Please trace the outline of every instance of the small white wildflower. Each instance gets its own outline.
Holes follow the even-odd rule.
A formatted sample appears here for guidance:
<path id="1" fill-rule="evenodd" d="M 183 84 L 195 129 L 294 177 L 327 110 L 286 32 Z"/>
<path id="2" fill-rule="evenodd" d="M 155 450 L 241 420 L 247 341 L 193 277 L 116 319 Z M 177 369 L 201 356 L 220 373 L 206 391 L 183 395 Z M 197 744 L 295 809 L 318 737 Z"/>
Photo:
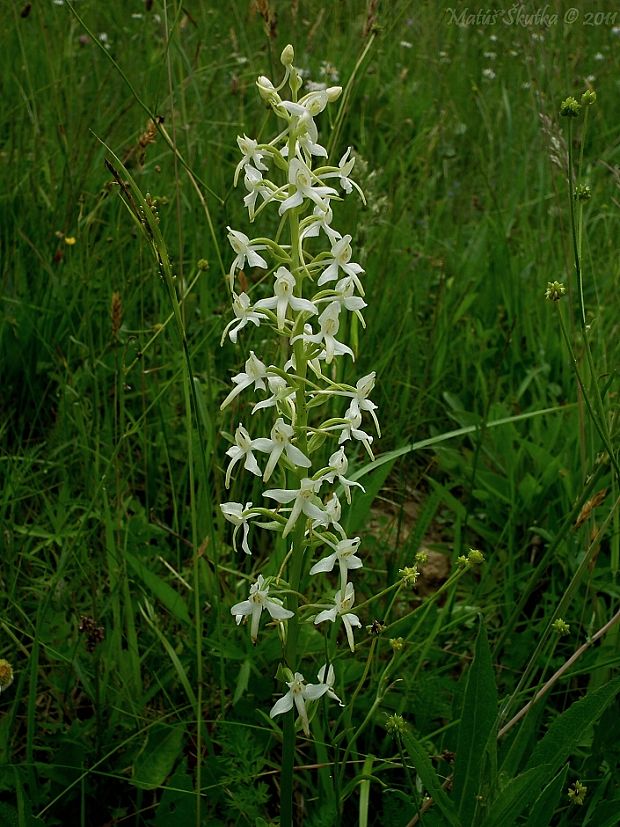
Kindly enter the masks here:
<path id="1" fill-rule="evenodd" d="M 355 555 L 361 542 L 359 536 L 352 539 L 344 538 L 336 544 L 326 543 L 334 550 L 333 553 L 315 563 L 310 570 L 310 575 L 322 572 L 331 572 L 336 562 L 339 566 L 341 579 L 341 584 L 340 593 L 344 592 L 346 589 L 349 570 L 357 569 L 363 566 L 362 560 Z"/>
<path id="2" fill-rule="evenodd" d="M 351 497 L 350 488 L 354 486 L 359 488 L 364 492 L 365 490 L 362 485 L 357 482 L 346 479 L 345 475 L 348 469 L 348 460 L 343 446 L 330 456 L 328 464 L 328 472 L 321 478 L 333 484 L 335 478 L 343 486 L 348 504 L 351 505 Z"/>
<path id="3" fill-rule="evenodd" d="M 354 439 L 361 442 L 372 460 L 374 461 L 374 455 L 370 446 L 374 438 L 360 429 L 362 418 L 360 411 L 353 413 L 345 417 L 345 424 L 337 426 L 341 430 L 341 434 L 339 438 L 339 445 L 350 439 Z"/>
<path id="4" fill-rule="evenodd" d="M 300 224 L 300 240 L 302 241 L 307 237 L 318 237 L 320 229 L 326 234 L 332 245 L 343 236 L 330 226 L 333 219 L 333 213 L 328 201 L 315 206 L 312 215 L 305 217 Z"/>
<path id="5" fill-rule="evenodd" d="M 233 311 L 236 318 L 230 321 L 225 328 L 221 338 L 221 346 L 227 334 L 232 342 L 236 344 L 238 333 L 251 321 L 257 328 L 261 321 L 267 318 L 264 313 L 254 311 L 248 295 L 244 292 L 239 295 L 233 294 Z"/>
<path id="6" fill-rule="evenodd" d="M 248 599 L 234 605 L 231 609 L 231 613 L 235 618 L 238 626 L 245 616 L 251 615 L 251 625 L 250 634 L 252 642 L 256 643 L 262 610 L 267 610 L 272 619 L 279 621 L 290 619 L 295 613 L 282 607 L 282 600 L 268 597 L 269 586 L 262 575 L 258 575 L 257 581 L 251 587 Z"/>
<path id="7" fill-rule="evenodd" d="M 339 521 L 341 518 L 341 505 L 337 495 L 334 492 L 324 505 L 324 511 L 328 521 L 327 528 L 332 527 L 340 534 L 344 540 L 346 537 L 346 533 L 341 525 Z M 315 529 L 323 524 L 321 521 L 313 521 L 312 527 Z"/>
<path id="8" fill-rule="evenodd" d="M 235 465 L 242 460 L 244 460 L 244 468 L 257 476 L 261 476 L 262 473 L 254 456 L 253 451 L 256 446 L 256 440 L 252 440 L 248 432 L 241 423 L 235 431 L 235 444 L 226 451 L 226 455 L 231 458 L 226 474 L 225 481 L 225 486 L 228 490 L 230 486 L 230 480 L 232 471 Z"/>
<path id="9" fill-rule="evenodd" d="M 315 625 L 328 620 L 335 622 L 337 616 L 341 616 L 346 633 L 349 646 L 353 653 L 355 650 L 355 646 L 353 632 L 353 627 L 361 627 L 362 624 L 357 615 L 348 610 L 352 608 L 355 598 L 354 585 L 350 582 L 347 584 L 343 595 L 342 590 L 337 591 L 334 598 L 334 605 L 331 609 L 320 612 L 316 617 L 314 621 Z"/>
<path id="10" fill-rule="evenodd" d="M 328 522 L 327 516 L 321 504 L 316 495 L 320 487 L 321 481 L 315 481 L 308 478 L 300 480 L 300 489 L 271 489 L 263 492 L 263 496 L 275 500 L 280 503 L 285 504 L 293 502 L 293 506 L 282 536 L 287 536 L 293 529 L 297 520 L 302 513 L 319 524 L 326 526 Z"/>
<path id="11" fill-rule="evenodd" d="M 239 231 L 233 230 L 228 225 L 228 240 L 236 255 L 231 265 L 229 276 L 232 282 L 235 271 L 244 267 L 246 262 L 251 267 L 258 267 L 263 269 L 267 269 L 268 265 L 264 258 L 259 255 L 257 251 L 266 249 L 266 244 L 258 244 L 251 242 L 248 236 Z"/>
<path id="12" fill-rule="evenodd" d="M 294 428 L 288 424 L 280 417 L 275 422 L 271 431 L 271 438 L 258 438 L 253 443 L 256 450 L 270 454 L 264 473 L 263 480 L 267 482 L 282 454 L 285 453 L 289 460 L 298 467 L 307 468 L 311 467 L 311 461 L 301 450 L 290 442 L 294 434 Z"/>
<path id="13" fill-rule="evenodd" d="M 259 194 L 265 203 L 271 199 L 271 192 L 264 182 L 261 172 L 251 166 L 246 165 L 245 169 L 244 184 L 248 193 L 243 200 L 245 205 L 248 209 L 248 213 L 251 221 L 254 220 L 256 209 L 256 201 Z"/>
<path id="14" fill-rule="evenodd" d="M 319 354 L 319 358 L 325 358 L 326 364 L 330 364 L 335 356 L 344 354 L 348 354 L 354 359 L 353 351 L 347 346 L 340 342 L 335 338 L 339 330 L 339 317 L 341 310 L 341 304 L 337 301 L 332 301 L 319 317 L 320 332 L 313 334 L 304 333 L 292 338 L 291 344 L 300 339 L 306 343 L 323 344 L 324 350 Z"/>
<path id="15" fill-rule="evenodd" d="M 241 152 L 243 157 L 236 167 L 233 180 L 233 185 L 237 187 L 238 178 L 241 171 L 247 165 L 252 165 L 256 170 L 267 171 L 268 167 L 262 162 L 267 153 L 263 150 L 259 150 L 257 141 L 245 136 L 237 136 L 237 143 Z"/>
<path id="16" fill-rule="evenodd" d="M 268 379 L 267 369 L 264 363 L 256 357 L 254 351 L 250 351 L 250 355 L 245 364 L 245 372 L 241 372 L 232 377 L 232 381 L 235 386 L 220 406 L 220 410 L 222 410 L 245 389 L 253 384 L 255 390 L 259 389 L 266 390 L 265 380 Z"/>
<path id="17" fill-rule="evenodd" d="M 292 158 L 289 164 L 288 176 L 289 184 L 293 189 L 292 194 L 282 202 L 279 208 L 279 214 L 282 215 L 288 210 L 299 206 L 303 203 L 305 198 L 312 200 L 315 204 L 323 206 L 324 202 L 324 197 L 338 194 L 332 187 L 314 186 L 312 173 L 306 164 L 298 158 Z"/>
<path id="18" fill-rule="evenodd" d="M 314 701 L 326 694 L 338 700 L 331 690 L 331 685 L 327 683 L 321 683 L 317 685 L 305 683 L 302 673 L 296 672 L 292 681 L 285 683 L 289 688 L 288 692 L 275 703 L 270 712 L 270 718 L 290 711 L 294 705 L 301 721 L 304 733 L 308 736 L 310 735 L 308 716 L 306 701 Z"/>
<path id="19" fill-rule="evenodd" d="M 358 275 L 365 272 L 359 264 L 350 261 L 352 254 L 351 239 L 353 239 L 349 233 L 333 243 L 331 251 L 331 257 L 326 259 L 327 266 L 322 273 L 317 282 L 319 286 L 338 279 L 340 270 L 355 279 L 361 294 L 365 295 L 357 278 Z"/>
<path id="20" fill-rule="evenodd" d="M 234 550 L 237 551 L 236 540 L 240 528 L 243 528 L 242 545 L 242 549 L 247 555 L 251 555 L 251 551 L 248 544 L 249 524 L 249 520 L 258 516 L 256 513 L 248 513 L 252 506 L 252 502 L 247 502 L 245 506 L 237 502 L 227 502 L 219 505 L 225 519 L 234 525 L 232 541 Z"/>
<path id="21" fill-rule="evenodd" d="M 295 296 L 294 292 L 296 284 L 295 276 L 285 267 L 281 265 L 275 273 L 274 297 L 260 300 L 255 304 L 255 309 L 268 309 L 276 311 L 278 330 L 283 331 L 289 306 L 294 313 L 304 311 L 311 314 L 318 314 L 318 309 L 311 301 Z"/>

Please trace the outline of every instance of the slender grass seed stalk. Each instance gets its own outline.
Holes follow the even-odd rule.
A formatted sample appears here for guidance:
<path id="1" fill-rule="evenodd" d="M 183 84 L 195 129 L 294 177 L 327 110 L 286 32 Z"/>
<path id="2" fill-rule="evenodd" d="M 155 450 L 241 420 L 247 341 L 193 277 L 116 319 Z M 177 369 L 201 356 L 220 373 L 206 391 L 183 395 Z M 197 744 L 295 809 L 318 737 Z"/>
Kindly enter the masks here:
<path id="1" fill-rule="evenodd" d="M 333 228 L 332 204 L 356 192 L 364 200 L 361 190 L 350 177 L 355 161 L 349 148 L 335 165 L 329 163 L 327 150 L 321 144 L 315 119 L 342 94 L 339 85 L 299 96 L 302 83 L 290 44 L 281 52 L 284 78 L 277 88 L 266 76 L 257 78 L 258 92 L 281 122 L 282 130 L 266 144 L 245 136 L 236 139 L 242 155 L 235 172 L 235 185 L 243 177 L 250 223 L 268 208 L 276 209 L 281 221 L 275 238 L 251 237 L 229 226 L 228 237 L 235 256 L 228 274 L 234 316 L 222 336 L 235 344 L 248 326 L 271 329 L 277 363 L 267 364 L 251 350 L 244 371 L 233 377 L 233 388 L 222 404 L 223 409 L 251 391 L 259 396 L 250 413 L 268 408 L 274 415 L 270 433 L 256 437 L 251 422 L 239 422 L 232 445 L 227 452 L 226 488 L 240 467 L 264 482 L 263 503 L 222 502 L 222 515 L 234 525 L 233 544 L 237 544 L 240 533 L 243 552 L 251 554 L 251 534 L 255 526 L 279 533 L 286 549 L 286 562 L 275 561 L 286 579 L 287 589 L 279 592 L 281 578 L 259 574 L 246 599 L 230 608 L 238 624 L 249 619 L 251 641 L 257 643 L 264 610 L 276 624 L 282 641 L 280 677 L 287 689 L 272 707 L 270 717 L 285 715 L 281 789 L 281 825 L 291 825 L 296 719 L 305 736 L 310 737 L 310 717 L 318 700 L 325 697 L 343 705 L 335 691 L 335 636 L 327 636 L 327 661 L 315 664 L 300 642 L 302 624 L 320 634 L 326 621 L 342 627 L 348 650 L 355 652 L 355 630 L 362 626 L 355 610 L 355 588 L 349 574 L 363 566 L 358 537 L 348 538 L 341 525 L 341 490 L 350 504 L 352 487 L 363 488 L 349 479 L 346 449 L 359 443 L 372 459 L 372 436 L 362 429 L 367 415 L 380 435 L 375 404 L 370 400 L 376 373 L 363 376 L 354 386 L 335 382 L 338 360 L 355 358 L 353 350 L 340 339 L 346 313 L 354 313 L 363 325 L 363 268 L 353 261 L 352 237 Z M 247 264 L 272 276 L 272 295 L 258 297 L 253 290 L 237 292 L 237 273 Z M 300 610 L 325 593 L 314 616 Z M 327 460 L 322 459 L 324 442 L 332 446 Z M 286 84 L 291 92 L 289 100 L 280 95 Z M 307 674 L 317 675 L 317 684 L 306 681 Z M 319 575 L 326 582 L 319 588 Z"/>

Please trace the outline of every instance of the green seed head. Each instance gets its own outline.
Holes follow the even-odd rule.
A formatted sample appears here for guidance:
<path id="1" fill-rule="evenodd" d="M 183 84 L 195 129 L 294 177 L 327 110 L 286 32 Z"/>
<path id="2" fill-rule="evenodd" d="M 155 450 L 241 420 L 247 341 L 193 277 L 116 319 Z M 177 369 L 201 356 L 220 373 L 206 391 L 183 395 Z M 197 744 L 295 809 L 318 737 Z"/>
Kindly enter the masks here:
<path id="1" fill-rule="evenodd" d="M 553 282 L 549 282 L 547 286 L 547 290 L 545 292 L 545 298 L 550 301 L 556 302 L 560 300 L 562 296 L 566 294 L 566 288 L 563 283 L 556 281 Z"/>
<path id="2" fill-rule="evenodd" d="M 575 188 L 574 196 L 575 200 L 583 202 L 589 200 L 591 197 L 591 190 L 589 186 L 584 184 L 579 184 Z"/>
<path id="3" fill-rule="evenodd" d="M 577 117 L 580 112 L 581 106 L 578 102 L 574 97 L 571 96 L 562 101 L 560 108 L 560 115 L 563 117 Z"/>
<path id="4" fill-rule="evenodd" d="M 397 713 L 392 715 L 388 716 L 385 725 L 388 732 L 393 735 L 402 735 L 406 730 L 407 725 L 403 717 Z"/>
<path id="5" fill-rule="evenodd" d="M 585 106 L 588 105 L 593 105 L 596 101 L 597 98 L 596 93 L 593 89 L 588 89 L 582 94 L 581 99 L 581 104 Z"/>

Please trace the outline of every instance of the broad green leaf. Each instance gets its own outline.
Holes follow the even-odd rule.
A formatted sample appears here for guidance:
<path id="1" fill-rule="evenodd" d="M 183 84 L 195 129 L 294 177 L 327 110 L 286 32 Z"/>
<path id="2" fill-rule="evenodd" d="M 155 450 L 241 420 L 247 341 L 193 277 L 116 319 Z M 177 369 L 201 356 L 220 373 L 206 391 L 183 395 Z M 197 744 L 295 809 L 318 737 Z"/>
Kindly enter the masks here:
<path id="1" fill-rule="evenodd" d="M 393 460 L 374 469 L 372 464 L 369 464 L 370 474 L 364 482 L 365 493 L 358 490 L 353 496 L 352 503 L 346 518 L 346 528 L 349 535 L 353 534 L 365 525 L 369 511 L 379 491 L 383 485 L 394 464 Z M 350 476 L 354 480 L 363 473 L 365 469 L 361 469 L 358 473 Z"/>
<path id="2" fill-rule="evenodd" d="M 187 761 L 183 760 L 164 789 L 153 823 L 154 827 L 185 827 L 194 823 L 196 806 L 196 795 L 193 789 L 192 779 L 187 770 Z"/>
<path id="3" fill-rule="evenodd" d="M 154 724 L 149 731 L 146 741 L 133 766 L 132 783 L 137 787 L 148 790 L 159 788 L 170 774 L 176 762 L 182 753 L 185 731 L 182 725 L 169 726 L 161 724 Z"/>
<path id="4" fill-rule="evenodd" d="M 488 807 L 488 812 L 480 827 L 512 827 L 518 818 L 537 796 L 544 781 L 550 774 L 550 768 L 546 766 L 530 768 L 515 778 L 510 780 Z M 547 827 L 546 823 L 532 821 L 527 823 L 537 827 Z M 473 822 L 467 821 L 468 826 Z"/>
<path id="5" fill-rule="evenodd" d="M 439 434 L 385 453 L 377 456 L 374 462 L 369 463 L 361 469 L 351 474 L 351 479 L 358 480 L 386 463 L 390 463 L 406 454 L 427 448 L 431 448 L 446 441 L 474 433 L 480 430 L 481 425 L 472 425 Z M 508 424 L 526 420 L 532 418 L 549 414 L 565 412 L 574 409 L 576 402 L 565 405 L 552 407 L 503 418 L 485 423 L 484 428 L 487 430 Z"/>
<path id="6" fill-rule="evenodd" d="M 540 825 L 540 827 L 546 827 L 551 823 L 551 819 L 557 807 L 562 793 L 565 788 L 568 769 L 568 764 L 567 763 L 543 789 L 534 804 L 529 814 L 529 818 L 532 824 Z"/>
<path id="7" fill-rule="evenodd" d="M 510 778 L 516 777 L 520 768 L 524 766 L 536 740 L 540 725 L 540 719 L 545 707 L 543 702 L 532 707 L 520 723 L 506 752 L 501 762 L 501 774 Z"/>
<path id="8" fill-rule="evenodd" d="M 472 824 L 483 779 L 483 771 L 485 764 L 487 747 L 496 750 L 495 727 L 497 712 L 497 692 L 486 631 L 481 617 L 476 643 L 474 659 L 468 673 L 462 712 L 459 727 L 454 778 L 454 798 L 457 803 L 459 817 L 465 826 Z"/>
<path id="9" fill-rule="evenodd" d="M 461 823 L 457 815 L 455 805 L 442 787 L 442 783 L 435 770 L 429 757 L 423 747 L 410 732 L 406 731 L 402 736 L 403 744 L 410 760 L 415 767 L 417 773 L 427 791 L 446 820 L 446 824 L 458 827 Z"/>
<path id="10" fill-rule="evenodd" d="M 592 827 L 618 827 L 618 813 L 620 813 L 620 797 L 617 797 L 611 801 L 599 802 L 589 822 Z"/>
<path id="11" fill-rule="evenodd" d="M 584 697 L 572 704 L 570 708 L 554 720 L 543 738 L 536 746 L 528 763 L 528 768 L 542 764 L 550 764 L 552 772 L 556 772 L 559 767 L 565 762 L 573 750 L 581 740 L 585 731 L 598 719 L 620 691 L 620 676 L 599 689 L 588 693 Z"/>
<path id="12" fill-rule="evenodd" d="M 242 663 L 239 669 L 233 700 L 233 706 L 237 703 L 247 689 L 251 670 L 251 662 L 246 659 Z"/>
<path id="13" fill-rule="evenodd" d="M 185 602 L 179 593 L 146 566 L 129 552 L 125 551 L 124 556 L 136 575 L 140 578 L 150 591 L 154 597 L 158 599 L 178 620 L 191 626 L 191 619 Z"/>

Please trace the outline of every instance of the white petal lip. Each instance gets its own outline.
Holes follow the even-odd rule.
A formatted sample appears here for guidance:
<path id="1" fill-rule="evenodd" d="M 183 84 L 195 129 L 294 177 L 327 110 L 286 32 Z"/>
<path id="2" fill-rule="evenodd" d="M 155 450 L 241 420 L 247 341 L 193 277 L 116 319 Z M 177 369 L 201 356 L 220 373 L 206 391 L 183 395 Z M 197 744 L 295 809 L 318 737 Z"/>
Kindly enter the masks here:
<path id="1" fill-rule="evenodd" d="M 270 717 L 273 718 L 277 715 L 283 714 L 291 710 L 293 706 L 293 700 L 292 693 L 289 691 L 275 703 L 270 712 Z"/>
<path id="2" fill-rule="evenodd" d="M 271 617 L 276 620 L 282 620 L 289 619 L 294 616 L 294 612 L 286 609 L 273 600 L 266 600 L 265 606 Z"/>
<path id="3" fill-rule="evenodd" d="M 283 504 L 287 504 L 296 498 L 299 490 L 274 489 L 270 489 L 263 492 L 263 496 L 273 499 Z"/>
<path id="4" fill-rule="evenodd" d="M 335 622 L 336 617 L 337 613 L 337 607 L 335 606 L 331 609 L 322 611 L 315 617 L 314 624 L 316 625 L 326 620 L 331 620 L 329 621 Z"/>
<path id="5" fill-rule="evenodd" d="M 335 563 L 337 555 L 335 551 L 334 553 L 324 558 L 318 562 L 310 569 L 309 574 L 312 575 L 318 573 L 331 572 Z"/>

